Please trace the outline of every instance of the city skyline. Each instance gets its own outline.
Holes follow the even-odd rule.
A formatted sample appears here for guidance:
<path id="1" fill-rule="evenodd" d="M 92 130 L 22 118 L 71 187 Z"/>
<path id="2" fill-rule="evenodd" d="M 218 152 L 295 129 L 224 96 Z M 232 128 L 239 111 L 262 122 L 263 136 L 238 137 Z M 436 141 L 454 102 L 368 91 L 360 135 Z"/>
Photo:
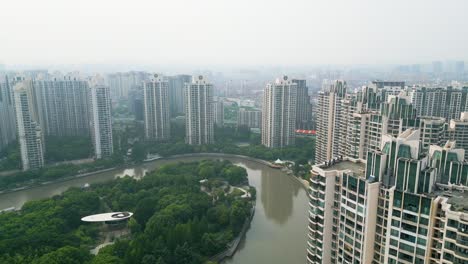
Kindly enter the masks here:
<path id="1" fill-rule="evenodd" d="M 468 45 L 468 0 L 319 1 L 307 0 L 169 0 L 84 0 L 71 2 L 60 0 L 7 0 L 2 5 L 0 44 L 0 263 L 224 264 L 468 264 Z"/>

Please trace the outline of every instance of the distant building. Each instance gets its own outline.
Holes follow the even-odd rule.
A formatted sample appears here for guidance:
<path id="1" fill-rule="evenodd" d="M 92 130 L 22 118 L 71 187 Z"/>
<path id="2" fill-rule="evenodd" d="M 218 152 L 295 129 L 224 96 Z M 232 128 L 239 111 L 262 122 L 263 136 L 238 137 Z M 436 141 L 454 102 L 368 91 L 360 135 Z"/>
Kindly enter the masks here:
<path id="1" fill-rule="evenodd" d="M 6 78 L 5 82 L 0 84 L 0 146 L 0 152 L 8 145 L 16 139 L 16 133 L 17 135 L 16 126 L 15 107 L 12 88 L 12 83 L 10 83 L 8 78 Z"/>
<path id="2" fill-rule="evenodd" d="M 106 86 L 98 85 L 90 87 L 90 104 L 89 102 L 91 117 L 90 115 L 91 127 L 91 132 L 95 153 L 95 158 L 98 159 L 109 157 L 113 154 L 113 139 L 112 130 L 111 107 L 110 89 Z"/>
<path id="3" fill-rule="evenodd" d="M 139 98 L 135 98 L 133 104 L 133 110 L 135 115 L 135 119 L 138 121 L 143 121 L 144 119 L 144 104 L 143 99 Z"/>
<path id="4" fill-rule="evenodd" d="M 88 113 L 88 82 L 69 77 L 65 77 L 61 80 L 42 80 L 34 81 L 34 88 L 38 94 L 38 100 L 40 100 L 40 107 L 39 111 L 40 117 L 43 123 L 42 125 L 45 135 L 64 136 L 78 136 L 89 135 L 90 131 Z"/>
<path id="5" fill-rule="evenodd" d="M 238 127 L 257 128 L 261 128 L 262 122 L 262 112 L 258 110 L 246 110 L 243 108 L 241 108 L 238 113 L 237 124 Z"/>
<path id="6" fill-rule="evenodd" d="M 198 76 L 194 76 L 191 83 L 186 83 L 184 92 L 185 98 L 186 143 L 193 145 L 211 144 L 214 143 L 214 124 L 213 101 L 213 85 L 206 80 L 204 76 L 200 75 Z"/>
<path id="7" fill-rule="evenodd" d="M 466 149 L 464 159 L 468 161 L 468 112 L 462 112 L 459 119 L 452 119 L 448 124 L 448 126 L 445 139 L 452 140 L 450 141 L 455 141 L 456 148 Z"/>
<path id="8" fill-rule="evenodd" d="M 143 121 L 144 119 L 144 93 L 143 89 L 138 89 L 129 93 L 129 106 L 131 110 L 135 117 L 135 120 L 139 121 Z"/>
<path id="9" fill-rule="evenodd" d="M 215 102 L 214 103 L 214 124 L 216 124 L 218 126 L 223 126 L 224 124 L 224 104 L 222 100 L 220 100 Z"/>
<path id="10" fill-rule="evenodd" d="M 463 74 L 465 70 L 465 65 L 464 61 L 459 61 L 455 62 L 455 72 L 458 74 Z"/>
<path id="11" fill-rule="evenodd" d="M 144 110 L 145 136 L 147 140 L 168 140 L 170 137 L 170 119 L 169 96 L 169 87 L 167 79 L 160 75 L 156 74 L 150 81 L 144 81 Z"/>
<path id="12" fill-rule="evenodd" d="M 442 73 L 443 71 L 443 65 L 441 61 L 433 61 L 432 64 L 432 69 L 433 73 L 438 74 Z"/>
<path id="13" fill-rule="evenodd" d="M 144 72 L 127 72 L 121 73 L 117 73 L 111 74 L 107 76 L 107 80 L 109 85 L 111 94 L 113 99 L 119 99 L 123 98 L 124 99 L 128 98 L 128 95 L 131 90 L 136 89 L 136 87 L 141 86 L 142 82 L 148 78 L 148 74 Z"/>
<path id="14" fill-rule="evenodd" d="M 306 84 L 306 80 L 293 79 L 292 82 L 297 84 L 297 88 L 296 111 L 296 124 L 295 128 L 298 129 L 307 130 L 312 129 L 313 124 L 312 117 L 312 106 L 310 101 L 310 97 L 308 93 L 308 88 Z"/>
<path id="15" fill-rule="evenodd" d="M 191 83 L 192 79 L 191 75 L 178 75 L 174 76 L 169 76 L 169 91 L 170 107 L 171 117 L 174 117 L 185 114 L 185 103 L 184 88 L 186 83 Z"/>
<path id="16" fill-rule="evenodd" d="M 290 80 L 286 75 L 281 78 L 279 78 L 273 83 L 268 83 L 264 91 L 262 118 L 262 144 L 270 148 L 283 147 L 290 145 L 294 145 L 295 141 L 296 112 L 297 96 L 297 84 Z"/>
<path id="17" fill-rule="evenodd" d="M 16 84 L 14 87 L 14 99 L 15 103 L 18 137 L 20 147 L 23 170 L 36 169 L 40 168 L 44 166 L 44 138 L 39 120 L 39 116 L 36 99 L 33 86 L 32 81 L 26 80 Z"/>
<path id="18" fill-rule="evenodd" d="M 468 87 L 458 88 L 449 87 L 443 88 L 435 88 L 417 87 L 408 93 L 410 93 L 411 101 L 415 108 L 418 116 L 425 116 L 442 117 L 446 119 L 447 121 L 453 119 L 458 119 L 461 113 L 468 110 Z"/>

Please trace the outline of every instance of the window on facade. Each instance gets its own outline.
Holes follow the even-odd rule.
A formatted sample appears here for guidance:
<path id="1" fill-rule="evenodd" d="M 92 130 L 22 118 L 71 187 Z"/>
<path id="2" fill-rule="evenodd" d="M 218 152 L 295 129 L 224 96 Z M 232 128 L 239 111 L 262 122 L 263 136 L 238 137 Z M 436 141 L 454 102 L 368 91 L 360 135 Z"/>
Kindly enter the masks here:
<path id="1" fill-rule="evenodd" d="M 455 228 L 458 228 L 458 222 L 454 220 L 450 219 L 448 221 L 448 226 Z"/>
<path id="2" fill-rule="evenodd" d="M 420 217 L 420 224 L 427 225 L 428 225 L 428 221 L 430 221 L 426 218 L 422 217 Z"/>
<path id="3" fill-rule="evenodd" d="M 398 191 L 395 191 L 394 194 L 394 198 L 393 205 L 396 207 L 401 207 L 402 201 L 402 193 Z"/>
<path id="4" fill-rule="evenodd" d="M 431 206 L 431 202 L 432 200 L 430 198 L 422 197 L 421 202 L 421 213 L 427 215 L 429 215 Z"/>
<path id="5" fill-rule="evenodd" d="M 404 233 L 401 233 L 400 238 L 407 241 L 414 243 L 416 242 L 416 240 L 415 236 Z"/>

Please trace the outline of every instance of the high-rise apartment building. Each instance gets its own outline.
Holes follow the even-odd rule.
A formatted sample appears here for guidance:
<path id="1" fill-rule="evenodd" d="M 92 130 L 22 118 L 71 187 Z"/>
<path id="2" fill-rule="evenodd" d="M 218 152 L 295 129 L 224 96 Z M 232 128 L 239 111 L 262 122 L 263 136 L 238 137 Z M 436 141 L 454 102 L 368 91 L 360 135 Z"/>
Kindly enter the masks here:
<path id="1" fill-rule="evenodd" d="M 380 150 L 370 150 L 366 161 L 360 159 L 338 158 L 313 166 L 310 182 L 310 203 L 307 250 L 307 263 L 465 263 L 468 259 L 465 235 L 468 239 L 468 209 L 466 205 L 468 178 L 468 162 L 464 159 L 465 149 L 459 149 L 455 141 L 447 141 L 444 146 L 431 145 L 427 154 L 423 153 L 419 129 L 409 128 L 396 137 L 387 134 L 383 135 Z"/>
<path id="2" fill-rule="evenodd" d="M 222 100 L 217 100 L 219 101 L 214 102 L 214 124 L 216 124 L 218 126 L 223 126 L 224 124 L 224 104 Z"/>
<path id="3" fill-rule="evenodd" d="M 171 116 L 174 117 L 185 114 L 185 101 L 184 88 L 186 83 L 191 83 L 193 77 L 189 75 L 177 75 L 175 76 L 169 76 L 169 94 L 170 104 Z"/>
<path id="4" fill-rule="evenodd" d="M 339 155 L 339 145 L 341 133 L 340 132 L 340 119 L 344 114 L 342 110 L 342 101 L 345 97 L 347 92 L 346 82 L 342 81 L 336 81 L 318 93 L 317 116 L 317 133 L 315 163 L 321 163 Z"/>
<path id="5" fill-rule="evenodd" d="M 297 96 L 297 84 L 293 82 L 286 75 L 281 78 L 279 78 L 273 83 L 268 83 L 264 91 L 262 117 L 262 144 L 270 148 L 283 147 L 290 145 L 294 145 L 295 141 L 296 110 Z"/>
<path id="6" fill-rule="evenodd" d="M 261 111 L 257 110 L 246 110 L 243 108 L 241 108 L 238 113 L 237 121 L 237 125 L 238 127 L 257 128 L 261 128 L 262 122 L 262 115 Z"/>
<path id="7" fill-rule="evenodd" d="M 170 118 L 169 95 L 169 85 L 167 79 L 160 75 L 156 74 L 150 81 L 144 81 L 144 114 L 145 134 L 146 140 L 168 140 L 170 137 Z"/>
<path id="8" fill-rule="evenodd" d="M 184 94 L 185 98 L 185 109 L 186 131 L 186 143 L 193 145 L 211 144 L 214 143 L 214 128 L 213 93 L 213 85 L 206 80 L 204 76 L 201 75 L 193 77 L 191 82 L 185 84 Z"/>
<path id="9" fill-rule="evenodd" d="M 418 87 L 409 93 L 413 104 L 418 116 L 425 116 L 442 117 L 447 120 L 456 119 L 460 117 L 461 112 L 465 112 L 468 111 L 468 87 L 458 88 L 449 87 L 445 88 L 434 88 Z"/>
<path id="10" fill-rule="evenodd" d="M 12 87 L 12 83 L 9 82 L 8 78 L 6 78 L 4 83 L 0 83 L 0 146 L 0 152 L 9 144 L 15 140 L 16 140 L 16 129 L 15 112 L 15 108 Z"/>
<path id="11" fill-rule="evenodd" d="M 444 249 L 452 242 L 446 236 L 451 236 L 446 227 L 451 215 L 457 215 L 457 220 L 461 220 L 468 215 L 464 203 L 465 197 L 463 190 L 468 183 L 468 163 L 463 160 L 465 149 L 456 149 L 456 142 L 448 141 L 443 147 L 431 145 L 428 154 L 422 155 L 419 148 L 420 144 L 418 137 L 419 131 L 406 131 L 397 138 L 387 137 L 382 142 L 382 152 L 369 153 L 366 176 L 379 175 L 382 180 L 382 185 L 380 189 L 377 223 L 377 230 L 381 230 L 376 236 L 377 249 L 374 256 L 374 263 L 466 263 L 466 257 L 457 257 L 464 249 L 456 249 L 451 247 L 451 254 L 443 254 Z M 441 201 L 447 202 L 446 206 L 441 207 Z"/>
<path id="12" fill-rule="evenodd" d="M 448 139 L 456 142 L 456 144 L 457 148 L 461 148 L 466 150 L 464 159 L 468 160 L 468 112 L 462 112 L 459 119 L 452 119 L 448 124 L 446 131 L 445 139 Z"/>
<path id="13" fill-rule="evenodd" d="M 40 114 L 45 135 L 64 136 L 88 136 L 90 132 L 89 126 L 88 101 L 88 82 L 69 77 L 65 77 L 61 80 L 39 80 L 34 82 L 34 88 L 37 92 L 40 102 L 39 114 Z"/>
<path id="14" fill-rule="evenodd" d="M 377 203 L 375 198 L 378 192 L 379 183 L 364 177 L 365 164 L 361 161 L 345 158 L 330 161 L 323 165 L 317 165 L 313 166 L 310 182 L 310 202 L 307 251 L 307 263 L 371 263 L 364 260 L 372 259 L 374 242 L 373 235 L 375 227 L 370 223 L 373 213 L 375 217 Z"/>
<path id="15" fill-rule="evenodd" d="M 109 157 L 113 154 L 113 139 L 112 130 L 111 107 L 110 89 L 106 86 L 100 85 L 92 85 L 89 94 L 90 101 L 89 105 L 90 109 L 90 114 L 91 132 L 93 144 L 95 152 L 95 158 L 98 159 Z"/>
<path id="16" fill-rule="evenodd" d="M 467 199 L 468 171 L 466 136 L 468 132 L 468 117 L 465 113 L 467 88 L 459 89 L 404 89 L 404 83 L 375 82 L 353 94 L 343 94 L 337 99 L 333 87 L 319 94 L 319 100 L 316 163 L 312 170 L 310 193 L 309 230 L 307 263 L 464 263 L 468 261 L 468 248 L 462 246 L 468 240 L 464 240 L 465 225 L 468 221 Z"/>
<path id="17" fill-rule="evenodd" d="M 44 148 L 43 144 L 44 140 L 40 123 L 38 109 L 32 81 L 28 80 L 17 83 L 14 87 L 14 96 L 16 119 L 18 135 L 18 139 L 20 147 L 22 164 L 23 170 L 36 169 L 40 168 L 44 166 Z"/>
<path id="18" fill-rule="evenodd" d="M 421 136 L 422 152 L 427 153 L 431 145 L 440 145 L 446 143 L 446 122 L 444 118 L 438 117 L 422 117 L 420 120 L 419 128 Z"/>
<path id="19" fill-rule="evenodd" d="M 292 82 L 297 84 L 297 88 L 296 111 L 296 129 L 303 129 L 308 130 L 312 129 L 313 122 L 312 117 L 312 106 L 308 92 L 308 88 L 306 84 L 306 80 L 293 79 Z"/>
<path id="20" fill-rule="evenodd" d="M 378 150 L 380 147 L 382 135 L 388 134 L 396 137 L 408 128 L 418 127 L 418 121 L 416 117 L 416 111 L 411 103 L 410 97 L 403 93 L 398 94 L 400 95 L 389 95 L 386 102 L 381 105 L 381 109 L 379 113 L 371 117 L 370 126 L 375 127 L 376 123 L 381 127 L 380 131 L 376 130 L 376 134 L 370 136 L 375 136 L 376 140 L 369 143 L 369 150 Z"/>
<path id="21" fill-rule="evenodd" d="M 142 85 L 142 82 L 148 78 L 148 74 L 144 72 L 136 72 L 132 71 L 132 72 L 117 73 L 108 75 L 107 78 L 111 93 L 113 99 L 119 99 L 128 97 L 129 92 L 137 87 Z"/>

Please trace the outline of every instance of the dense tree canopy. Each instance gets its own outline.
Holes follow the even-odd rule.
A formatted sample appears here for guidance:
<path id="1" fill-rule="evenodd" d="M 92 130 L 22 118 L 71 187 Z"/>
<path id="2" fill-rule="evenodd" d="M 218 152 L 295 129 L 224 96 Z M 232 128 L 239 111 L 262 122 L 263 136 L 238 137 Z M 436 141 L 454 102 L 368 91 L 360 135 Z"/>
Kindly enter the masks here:
<path id="1" fill-rule="evenodd" d="M 259 144 L 251 144 L 247 146 L 239 146 L 235 144 L 235 141 L 228 138 L 223 138 L 223 140 L 218 140 L 214 143 L 216 144 L 196 146 L 188 145 L 184 143 L 183 139 L 179 139 L 174 141 L 163 143 L 146 143 L 147 152 L 153 153 L 157 153 L 163 156 L 168 156 L 178 154 L 210 152 L 233 154 L 243 155 L 266 160 L 275 160 L 279 158 L 285 160 L 290 160 L 300 164 L 307 164 L 308 160 L 315 160 L 315 138 L 304 138 L 300 137 L 296 139 L 296 145 L 283 148 L 271 149 Z"/>
<path id="2" fill-rule="evenodd" d="M 13 170 L 22 168 L 21 167 L 21 156 L 18 143 L 19 142 L 15 141 L 7 146 L 4 150 L 0 152 L 0 171 Z"/>
<path id="3" fill-rule="evenodd" d="M 55 162 L 73 160 L 88 158 L 93 155 L 93 148 L 92 143 L 90 137 L 78 137 L 80 136 L 72 137 L 67 137 L 48 136 L 46 139 L 46 160 L 49 162 Z"/>
<path id="4" fill-rule="evenodd" d="M 166 165 L 138 181 L 128 177 L 105 183 L 94 185 L 85 190 L 73 188 L 58 196 L 43 200 L 29 202 L 24 205 L 21 211 L 0 214 L 0 263 L 88 263 L 93 264 L 116 263 L 164 263 L 169 264 L 184 263 L 204 263 L 210 257 L 223 250 L 226 246 L 240 231 L 244 223 L 250 215 L 251 202 L 230 194 L 222 195 L 215 201 L 206 193 L 201 191 L 199 181 L 204 178 L 225 180 L 233 184 L 247 182 L 247 175 L 245 169 L 235 166 L 227 161 L 204 161 L 200 162 L 182 163 Z M 128 227 L 131 231 L 131 237 L 119 239 L 116 243 L 101 250 L 97 256 L 90 255 L 89 250 L 98 244 L 100 225 L 83 223 L 79 220 L 86 215 L 101 212 L 106 210 L 134 212 L 134 216 L 128 223 Z"/>

